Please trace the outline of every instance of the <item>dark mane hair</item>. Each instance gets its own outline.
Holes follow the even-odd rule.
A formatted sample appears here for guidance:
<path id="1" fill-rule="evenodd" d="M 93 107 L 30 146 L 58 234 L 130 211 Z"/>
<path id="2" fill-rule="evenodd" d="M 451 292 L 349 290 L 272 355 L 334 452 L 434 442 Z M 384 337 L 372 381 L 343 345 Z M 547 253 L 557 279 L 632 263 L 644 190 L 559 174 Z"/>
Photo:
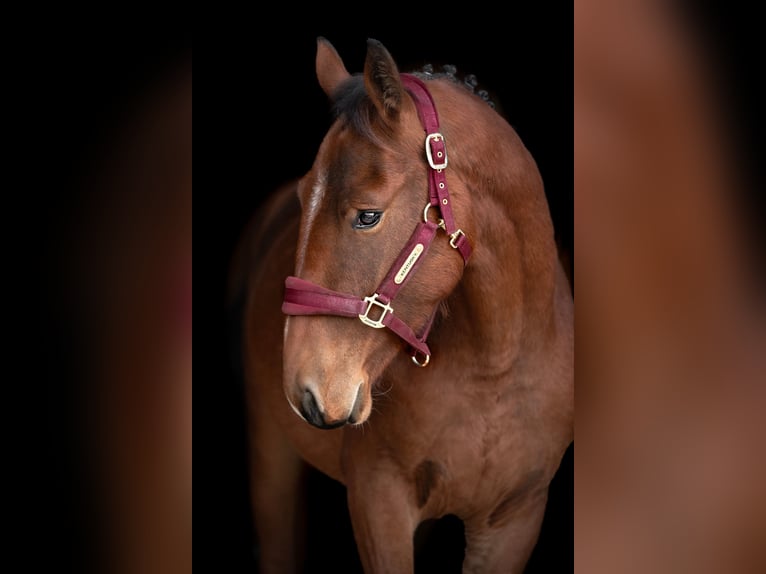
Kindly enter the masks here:
<path id="1" fill-rule="evenodd" d="M 334 97 L 334 116 L 363 136 L 377 143 L 382 143 L 381 136 L 386 137 L 385 126 L 377 125 L 373 128 L 373 119 L 375 115 L 375 109 L 371 100 L 367 97 L 362 74 L 358 72 L 337 88 Z M 451 65 L 444 65 L 441 72 L 435 72 L 432 64 L 426 64 L 421 70 L 410 72 L 425 82 L 436 79 L 446 79 L 483 99 L 488 105 L 500 113 L 487 90 L 479 87 L 476 76 L 472 74 L 467 74 L 462 78 L 457 78 L 456 67 Z"/>
<path id="2" fill-rule="evenodd" d="M 446 79 L 456 84 L 461 85 L 484 100 L 490 107 L 497 110 L 496 103 L 491 99 L 489 91 L 479 86 L 477 77 L 473 74 L 467 74 L 461 78 L 457 76 L 457 70 L 456 66 L 447 64 L 443 65 L 441 72 L 435 72 L 432 64 L 425 64 L 420 71 L 413 72 L 414 75 L 424 80 L 439 79 L 439 78 Z"/>

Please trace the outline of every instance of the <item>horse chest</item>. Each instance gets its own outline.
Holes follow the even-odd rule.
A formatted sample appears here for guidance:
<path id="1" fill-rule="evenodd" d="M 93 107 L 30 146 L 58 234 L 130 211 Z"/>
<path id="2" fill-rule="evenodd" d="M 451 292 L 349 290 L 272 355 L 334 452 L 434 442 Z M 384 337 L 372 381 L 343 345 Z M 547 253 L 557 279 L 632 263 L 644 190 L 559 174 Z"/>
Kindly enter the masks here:
<path id="1" fill-rule="evenodd" d="M 359 442 L 359 451 L 383 453 L 395 463 L 387 467 L 388 471 L 410 484 L 416 506 L 428 515 L 451 512 L 469 513 L 493 504 L 502 493 L 525 481 L 529 473 L 536 465 L 534 448 L 535 438 L 529 435 L 530 399 L 518 394 L 488 391 L 465 392 L 460 385 L 437 380 L 421 383 L 413 381 L 396 385 L 378 402 L 369 427 L 373 432 L 366 432 Z M 378 464 L 379 460 L 369 460 L 370 464 Z"/>

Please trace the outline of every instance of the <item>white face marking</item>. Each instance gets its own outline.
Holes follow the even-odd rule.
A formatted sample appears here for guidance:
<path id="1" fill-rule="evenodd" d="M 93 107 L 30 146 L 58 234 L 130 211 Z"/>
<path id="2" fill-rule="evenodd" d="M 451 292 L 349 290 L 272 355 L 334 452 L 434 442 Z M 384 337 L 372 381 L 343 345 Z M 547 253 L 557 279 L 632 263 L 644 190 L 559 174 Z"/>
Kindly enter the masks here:
<path id="1" fill-rule="evenodd" d="M 306 214 L 306 220 L 305 229 L 297 251 L 296 272 L 299 273 L 303 266 L 309 238 L 311 230 L 320 208 L 325 195 L 326 181 L 326 172 L 321 169 L 312 188 L 305 210 Z M 283 336 L 283 343 L 286 342 L 289 328 L 290 318 L 288 315 L 285 322 Z"/>
<path id="2" fill-rule="evenodd" d="M 299 269 L 302 268 L 312 228 L 325 196 L 326 186 L 326 172 L 321 169 L 313 186 L 305 208 L 305 225 L 301 243 L 298 247 L 297 258 L 297 265 Z"/>

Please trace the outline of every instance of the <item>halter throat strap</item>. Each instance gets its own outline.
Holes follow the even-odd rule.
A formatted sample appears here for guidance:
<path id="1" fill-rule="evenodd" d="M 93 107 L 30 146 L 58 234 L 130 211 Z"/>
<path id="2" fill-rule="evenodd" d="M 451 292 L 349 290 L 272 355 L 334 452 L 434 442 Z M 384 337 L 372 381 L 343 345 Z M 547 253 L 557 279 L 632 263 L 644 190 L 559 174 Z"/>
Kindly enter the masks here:
<path id="1" fill-rule="evenodd" d="M 439 229 L 443 229 L 449 237 L 450 246 L 458 251 L 467 265 L 472 249 L 465 234 L 455 223 L 445 175 L 448 159 L 444 136 L 440 133 L 438 114 L 431 95 L 422 80 L 411 74 L 401 74 L 402 83 L 413 99 L 420 120 L 426 134 L 424 147 L 428 165 L 429 201 L 423 213 L 423 217 L 374 294 L 364 297 L 337 292 L 293 276 L 286 278 L 282 312 L 288 315 L 331 315 L 347 317 L 358 317 L 362 323 L 373 328 L 389 328 L 410 346 L 413 362 L 419 366 L 427 366 L 431 353 L 426 340 L 436 314 L 435 308 L 419 335 L 397 316 L 391 303 L 413 275 L 422 262 Z M 442 217 L 436 222 L 428 220 L 428 213 L 431 207 L 436 208 Z"/>

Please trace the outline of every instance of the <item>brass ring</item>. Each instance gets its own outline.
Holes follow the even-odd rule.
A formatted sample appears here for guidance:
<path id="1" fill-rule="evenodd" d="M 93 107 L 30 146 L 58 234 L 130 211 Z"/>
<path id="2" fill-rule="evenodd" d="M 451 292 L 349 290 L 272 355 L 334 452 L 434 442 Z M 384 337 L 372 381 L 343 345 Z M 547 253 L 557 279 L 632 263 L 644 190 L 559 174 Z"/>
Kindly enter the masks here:
<path id="1" fill-rule="evenodd" d="M 415 364 L 420 367 L 425 367 L 429 364 L 430 360 L 430 355 L 424 355 L 425 359 L 423 363 L 419 362 L 417 359 L 417 351 L 416 354 L 411 357 L 414 364 Z"/>

